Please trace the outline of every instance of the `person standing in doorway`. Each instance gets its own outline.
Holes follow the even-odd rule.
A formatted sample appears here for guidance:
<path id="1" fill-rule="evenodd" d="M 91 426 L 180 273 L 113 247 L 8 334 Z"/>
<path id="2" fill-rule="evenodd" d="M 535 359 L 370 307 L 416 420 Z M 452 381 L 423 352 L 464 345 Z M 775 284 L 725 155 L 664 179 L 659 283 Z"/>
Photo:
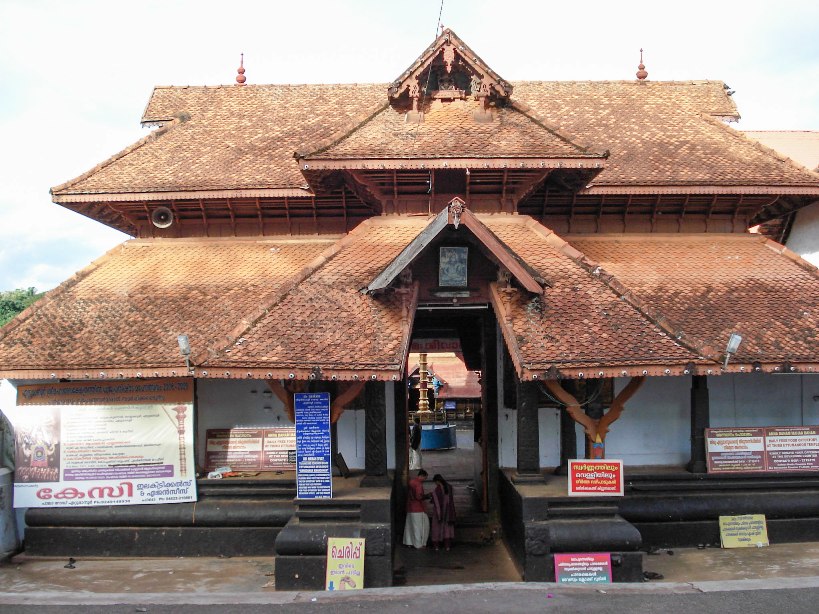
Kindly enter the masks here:
<path id="1" fill-rule="evenodd" d="M 439 550 L 442 541 L 446 551 L 450 550 L 455 531 L 455 514 L 454 495 L 452 487 L 439 473 L 432 478 L 435 486 L 431 496 L 433 506 L 432 513 L 432 521 L 431 538 L 434 549 Z"/>
<path id="2" fill-rule="evenodd" d="M 414 418 L 410 434 L 409 468 L 411 470 L 420 470 L 422 467 L 421 442 L 422 436 L 422 428 L 420 422 L 420 418 L 416 415 Z"/>
<path id="3" fill-rule="evenodd" d="M 430 497 L 424 493 L 424 482 L 429 474 L 422 469 L 418 471 L 417 476 L 409 481 L 409 489 L 407 503 L 407 512 L 403 540 L 404 545 L 419 548 L 425 548 L 429 537 L 430 527 L 430 522 L 424 507 L 424 500 Z"/>

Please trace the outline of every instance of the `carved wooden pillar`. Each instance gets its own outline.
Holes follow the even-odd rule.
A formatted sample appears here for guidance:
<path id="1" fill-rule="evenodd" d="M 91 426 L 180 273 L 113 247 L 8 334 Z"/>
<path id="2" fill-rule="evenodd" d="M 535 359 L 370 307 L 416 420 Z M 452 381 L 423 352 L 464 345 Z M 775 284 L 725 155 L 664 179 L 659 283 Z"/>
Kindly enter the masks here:
<path id="1" fill-rule="evenodd" d="M 707 469 L 705 442 L 705 429 L 710 426 L 710 412 L 709 393 L 707 383 L 707 376 L 693 376 L 691 392 L 691 415 L 690 419 L 691 429 L 691 459 L 687 468 L 691 473 L 705 473 Z"/>
<path id="2" fill-rule="evenodd" d="M 386 413 L 386 406 L 385 383 L 378 381 L 368 381 L 365 386 L 365 474 L 361 482 L 361 487 L 376 487 L 389 486 L 387 471 Z"/>
<path id="3" fill-rule="evenodd" d="M 539 455 L 538 392 L 535 382 L 519 382 L 517 386 L 517 470 L 512 479 L 516 482 L 527 482 L 538 481 L 542 479 L 540 472 Z"/>

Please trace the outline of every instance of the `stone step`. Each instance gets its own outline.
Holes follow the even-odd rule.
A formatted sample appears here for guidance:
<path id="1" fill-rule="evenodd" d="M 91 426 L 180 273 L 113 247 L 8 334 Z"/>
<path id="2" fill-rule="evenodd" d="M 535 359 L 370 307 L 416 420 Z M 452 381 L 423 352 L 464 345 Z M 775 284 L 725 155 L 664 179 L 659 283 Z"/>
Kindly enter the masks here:
<path id="1" fill-rule="evenodd" d="M 299 520 L 360 520 L 360 509 L 340 508 L 312 508 L 310 509 L 303 509 L 297 510 L 296 515 Z"/>
<path id="2" fill-rule="evenodd" d="M 551 518 L 574 517 L 605 516 L 612 516 L 618 514 L 618 509 L 616 505 L 588 505 L 578 504 L 554 505 L 550 503 L 548 507 L 548 516 Z"/>

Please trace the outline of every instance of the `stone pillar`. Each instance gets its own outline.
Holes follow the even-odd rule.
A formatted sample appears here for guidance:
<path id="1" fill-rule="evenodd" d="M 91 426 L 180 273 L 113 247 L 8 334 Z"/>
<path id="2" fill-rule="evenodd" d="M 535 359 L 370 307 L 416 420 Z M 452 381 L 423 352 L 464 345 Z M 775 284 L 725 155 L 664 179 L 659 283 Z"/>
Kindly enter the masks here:
<path id="1" fill-rule="evenodd" d="M 577 459 L 577 442 L 576 423 L 569 413 L 565 410 L 565 406 L 560 406 L 560 412 L 559 416 L 560 426 L 560 465 L 555 469 L 554 474 L 564 476 L 568 475 L 568 470 L 569 460 Z"/>
<path id="2" fill-rule="evenodd" d="M 535 382 L 517 382 L 517 470 L 512 479 L 515 483 L 538 481 L 542 480 L 539 463 L 538 389 Z"/>
<path id="3" fill-rule="evenodd" d="M 709 395 L 707 384 L 707 376 L 692 376 L 691 401 L 691 459 L 687 467 L 688 471 L 694 473 L 706 473 L 707 467 L 704 430 L 710 426 L 710 418 Z"/>
<path id="4" fill-rule="evenodd" d="M 387 473 L 386 413 L 386 406 L 385 383 L 378 381 L 368 381 L 365 385 L 365 474 L 361 482 L 361 487 L 386 487 L 390 485 Z"/>

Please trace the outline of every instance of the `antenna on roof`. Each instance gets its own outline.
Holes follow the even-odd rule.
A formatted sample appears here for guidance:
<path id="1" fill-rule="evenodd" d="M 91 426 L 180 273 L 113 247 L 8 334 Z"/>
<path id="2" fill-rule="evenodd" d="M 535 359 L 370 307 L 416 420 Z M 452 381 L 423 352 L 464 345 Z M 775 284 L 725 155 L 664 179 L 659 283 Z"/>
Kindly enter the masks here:
<path id="1" fill-rule="evenodd" d="M 640 52 L 640 62 L 638 66 L 638 70 L 636 74 L 637 79 L 641 81 L 646 79 L 649 73 L 645 70 L 645 66 L 643 63 L 643 50 L 641 47 Z"/>
<path id="2" fill-rule="evenodd" d="M 240 66 L 237 70 L 238 74 L 237 73 L 236 79 L 237 85 L 241 86 L 245 85 L 246 77 L 244 76 L 245 70 L 243 66 L 243 53 L 241 53 Z"/>

